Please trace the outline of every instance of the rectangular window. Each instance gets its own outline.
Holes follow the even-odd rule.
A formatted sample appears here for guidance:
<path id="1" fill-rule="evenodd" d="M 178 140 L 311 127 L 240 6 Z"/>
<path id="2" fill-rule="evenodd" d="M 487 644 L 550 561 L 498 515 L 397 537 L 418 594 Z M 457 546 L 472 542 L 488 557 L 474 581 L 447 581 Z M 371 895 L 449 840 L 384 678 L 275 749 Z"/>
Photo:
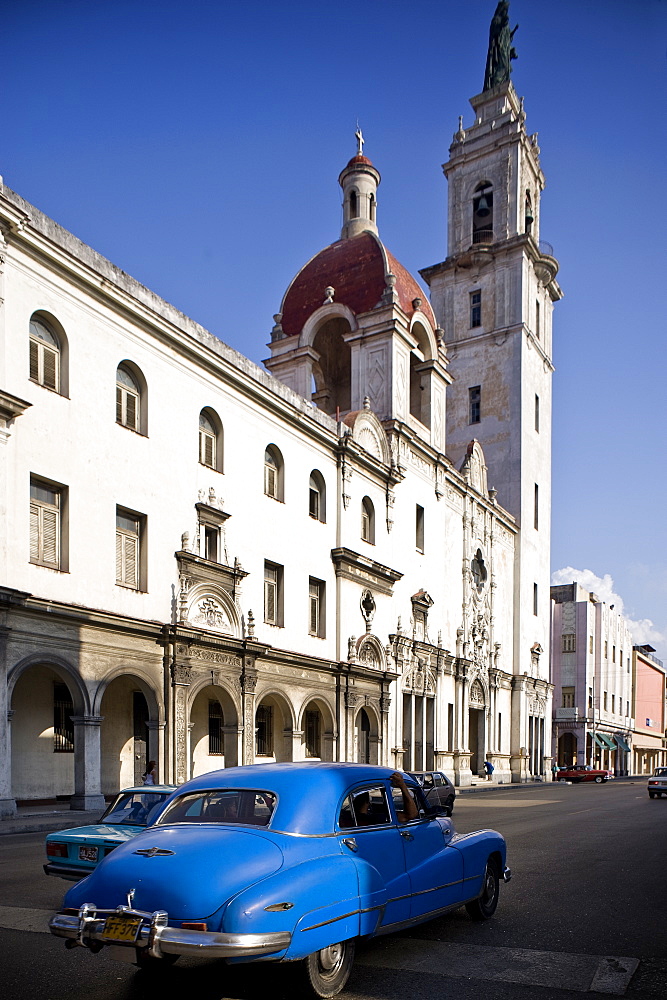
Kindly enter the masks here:
<path id="1" fill-rule="evenodd" d="M 416 505 L 416 531 L 415 535 L 416 541 L 416 549 L 423 554 L 424 550 L 424 509 L 421 505 Z"/>
<path id="2" fill-rule="evenodd" d="M 612 647 L 612 662 L 615 663 L 616 661 L 616 648 L 614 644 Z"/>
<path id="3" fill-rule="evenodd" d="M 611 713 L 615 715 L 615 696 L 613 693 L 611 696 Z"/>
<path id="4" fill-rule="evenodd" d="M 448 703 L 447 714 L 447 747 L 448 751 L 453 751 L 454 747 L 454 703 Z"/>
<path id="5" fill-rule="evenodd" d="M 61 524 L 63 503 L 65 488 L 31 477 L 30 484 L 30 562 L 56 569 L 63 569 L 61 562 Z"/>
<path id="6" fill-rule="evenodd" d="M 67 685 L 56 682 L 54 686 L 54 716 L 53 720 L 54 740 L 53 749 L 54 753 L 74 753 L 74 727 L 71 717 L 74 711 L 72 699 Z"/>
<path id="7" fill-rule="evenodd" d="M 537 583 L 534 583 L 533 592 L 533 611 L 534 615 L 538 615 L 538 587 Z"/>
<path id="8" fill-rule="evenodd" d="M 309 634 L 323 638 L 325 635 L 324 624 L 325 620 L 324 615 L 324 601 L 325 585 L 323 581 L 310 577 L 309 580 Z"/>
<path id="9" fill-rule="evenodd" d="M 141 539 L 144 520 L 143 515 L 136 514 L 117 506 L 116 511 L 116 584 L 134 590 L 142 590 L 141 571 Z"/>
<path id="10" fill-rule="evenodd" d="M 219 562 L 219 528 L 207 525 L 204 527 L 205 539 L 204 537 L 205 546 L 205 558 L 211 561 Z"/>
<path id="11" fill-rule="evenodd" d="M 536 337 L 539 341 L 541 334 L 541 323 L 540 306 L 540 302 L 536 300 L 535 307 L 535 331 Z"/>
<path id="12" fill-rule="evenodd" d="M 576 634 L 562 634 L 562 652 L 572 652 L 576 651 Z"/>
<path id="13" fill-rule="evenodd" d="M 472 328 L 481 326 L 481 290 L 470 292 L 470 327 Z"/>
<path id="14" fill-rule="evenodd" d="M 539 527 L 539 488 L 538 484 L 535 484 L 534 491 L 534 527 L 537 531 Z"/>
<path id="15" fill-rule="evenodd" d="M 608 641 L 605 640 L 604 645 L 604 655 L 605 659 L 608 659 Z"/>
<path id="16" fill-rule="evenodd" d="M 208 751 L 209 755 L 224 755 L 223 723 L 223 717 L 222 708 L 218 700 L 209 700 L 208 725 L 209 737 L 208 744 L 209 742 Z"/>
<path id="17" fill-rule="evenodd" d="M 305 714 L 305 730 L 306 756 L 310 758 L 321 758 L 321 716 L 319 711 L 315 710 L 307 710 Z"/>
<path id="18" fill-rule="evenodd" d="M 469 423 L 473 424 L 481 422 L 481 387 L 480 385 L 469 388 Z"/>
<path id="19" fill-rule="evenodd" d="M 309 515 L 314 519 L 319 520 L 320 514 L 320 494 L 318 490 L 312 486 L 309 489 Z"/>
<path id="20" fill-rule="evenodd" d="M 589 653 L 592 654 L 594 650 L 594 642 L 593 637 L 591 634 L 589 637 Z"/>
<path id="21" fill-rule="evenodd" d="M 265 561 L 264 566 L 264 622 L 278 626 L 283 626 L 283 566 Z"/>
<path id="22" fill-rule="evenodd" d="M 575 688 L 573 687 L 562 687 L 562 703 L 561 707 L 566 708 L 573 708 L 575 705 Z"/>
<path id="23" fill-rule="evenodd" d="M 502 749 L 502 713 L 498 713 L 497 743 L 497 749 L 499 753 Z"/>
<path id="24" fill-rule="evenodd" d="M 606 712 L 608 708 L 608 694 L 605 690 L 603 693 L 603 710 Z"/>
<path id="25" fill-rule="evenodd" d="M 535 398 L 535 410 L 534 417 L 535 427 L 535 431 L 539 433 L 540 429 L 540 400 L 538 395 L 536 393 Z"/>
<path id="26" fill-rule="evenodd" d="M 589 687 L 588 692 L 588 706 L 589 710 L 593 710 L 593 692 L 592 688 Z"/>
<path id="27" fill-rule="evenodd" d="M 268 705 L 260 705 L 257 710 L 256 717 L 256 754 L 262 756 L 273 756 L 273 717 L 272 706 Z"/>

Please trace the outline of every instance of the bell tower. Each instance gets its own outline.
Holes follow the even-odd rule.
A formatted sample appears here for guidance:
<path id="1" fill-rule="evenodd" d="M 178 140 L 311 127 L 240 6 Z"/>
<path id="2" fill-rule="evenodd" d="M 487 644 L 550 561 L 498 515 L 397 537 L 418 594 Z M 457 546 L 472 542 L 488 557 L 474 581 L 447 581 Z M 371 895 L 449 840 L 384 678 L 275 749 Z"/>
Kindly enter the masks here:
<path id="1" fill-rule="evenodd" d="M 448 181 L 448 255 L 444 261 L 420 272 L 431 289 L 431 301 L 438 324 L 443 330 L 453 383 L 447 390 L 447 455 L 460 467 L 472 439 L 481 444 L 488 469 L 488 485 L 497 491 L 497 501 L 514 516 L 521 529 L 515 555 L 515 624 L 514 673 L 548 680 L 550 549 L 552 348 L 552 308 L 563 295 L 556 280 L 558 266 L 551 247 L 540 239 L 540 201 L 545 182 L 540 163 L 537 135 L 526 131 L 526 115 L 510 79 L 511 61 L 515 56 L 507 18 L 508 3 L 499 3 L 492 23 L 484 90 L 470 100 L 475 120 L 466 128 L 461 117 L 443 170 Z M 526 747 L 524 734 L 516 734 L 516 740 Z"/>

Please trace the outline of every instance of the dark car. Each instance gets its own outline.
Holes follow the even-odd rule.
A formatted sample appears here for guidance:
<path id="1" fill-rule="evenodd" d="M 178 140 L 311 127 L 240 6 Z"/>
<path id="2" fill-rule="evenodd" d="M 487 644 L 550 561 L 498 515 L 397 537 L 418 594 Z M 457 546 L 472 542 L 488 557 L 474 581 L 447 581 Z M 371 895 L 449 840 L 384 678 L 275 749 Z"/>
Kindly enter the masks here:
<path id="1" fill-rule="evenodd" d="M 423 789 L 429 805 L 441 805 L 446 811 L 445 815 L 451 816 L 453 811 L 456 793 L 454 785 L 446 775 L 439 771 L 420 771 L 416 772 L 409 772 L 417 781 Z"/>
<path id="2" fill-rule="evenodd" d="M 613 778 L 612 772 L 604 769 L 596 769 L 588 765 L 578 764 L 570 767 L 560 768 L 557 775 L 558 781 L 577 783 L 582 782 L 588 782 L 603 783 Z"/>

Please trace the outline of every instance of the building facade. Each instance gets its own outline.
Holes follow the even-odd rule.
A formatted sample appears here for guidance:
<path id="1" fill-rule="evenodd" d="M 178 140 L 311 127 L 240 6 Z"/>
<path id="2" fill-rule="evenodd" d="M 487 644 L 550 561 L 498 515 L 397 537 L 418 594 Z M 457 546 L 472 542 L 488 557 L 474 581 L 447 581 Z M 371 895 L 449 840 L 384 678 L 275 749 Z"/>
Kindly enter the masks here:
<path id="1" fill-rule="evenodd" d="M 553 755 L 561 767 L 579 763 L 608 769 L 619 775 L 651 773 L 654 766 L 665 762 L 665 670 L 651 647 L 633 646 L 631 632 L 624 616 L 576 583 L 551 587 L 552 607 L 552 661 L 554 692 Z"/>
<path id="2" fill-rule="evenodd" d="M 456 133 L 446 171 L 450 181 L 449 257 L 425 272 L 433 303 L 380 240 L 377 216 L 378 171 L 359 148 L 339 177 L 343 195 L 342 237 L 307 262 L 288 288 L 275 321 L 265 370 L 252 363 L 122 272 L 3 185 L 0 191 L 0 749 L 0 812 L 11 816 L 18 801 L 67 798 L 74 808 L 94 808 L 118 788 L 138 780 L 149 757 L 157 761 L 159 779 L 177 782 L 220 767 L 271 760 L 359 760 L 409 769 L 440 768 L 463 786 L 491 759 L 497 781 L 523 781 L 548 774 L 551 760 L 548 585 L 551 305 L 559 296 L 555 260 L 538 241 L 541 174 L 536 142 L 526 134 L 524 109 L 507 79 L 472 100 L 476 123 Z"/>

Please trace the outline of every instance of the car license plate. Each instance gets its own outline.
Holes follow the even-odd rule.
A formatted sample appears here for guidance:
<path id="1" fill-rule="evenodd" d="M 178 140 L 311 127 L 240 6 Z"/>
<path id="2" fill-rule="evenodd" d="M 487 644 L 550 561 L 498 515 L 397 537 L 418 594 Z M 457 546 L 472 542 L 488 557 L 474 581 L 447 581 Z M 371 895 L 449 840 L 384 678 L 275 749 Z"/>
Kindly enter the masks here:
<path id="1" fill-rule="evenodd" d="M 98 859 L 98 850 L 97 846 L 81 846 L 79 849 L 79 861 L 96 862 Z"/>
<path id="2" fill-rule="evenodd" d="M 141 925 L 141 918 L 132 918 L 119 915 L 111 915 L 106 918 L 103 935 L 108 940 L 124 942 L 135 942 Z"/>

